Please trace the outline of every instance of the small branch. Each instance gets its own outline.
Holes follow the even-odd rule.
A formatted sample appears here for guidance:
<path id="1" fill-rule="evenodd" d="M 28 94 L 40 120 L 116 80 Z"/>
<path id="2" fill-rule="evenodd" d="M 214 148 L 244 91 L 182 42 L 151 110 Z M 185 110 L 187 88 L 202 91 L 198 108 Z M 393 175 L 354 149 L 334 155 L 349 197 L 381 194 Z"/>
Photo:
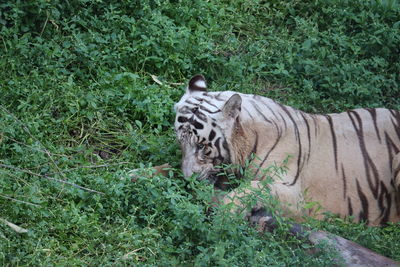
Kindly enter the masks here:
<path id="1" fill-rule="evenodd" d="M 167 85 L 180 86 L 185 84 L 183 83 L 178 83 L 170 82 L 166 82 L 164 83 L 159 80 L 157 76 L 150 74 L 150 76 L 154 82 L 160 85 L 169 84 Z"/>
<path id="2" fill-rule="evenodd" d="M 139 251 L 144 249 L 144 247 L 140 248 L 139 248 L 125 254 L 122 258 L 124 260 L 128 259 L 132 254 L 134 254 Z"/>
<path id="3" fill-rule="evenodd" d="M 163 83 L 159 80 L 157 76 L 150 74 L 152 75 L 150 75 L 154 82 L 155 82 L 160 85 L 163 85 Z"/>
<path id="4" fill-rule="evenodd" d="M 2 222 L 7 225 L 16 232 L 19 233 L 27 233 L 28 231 L 28 230 L 14 224 L 2 218 L 0 218 L 0 222 Z"/>
<path id="5" fill-rule="evenodd" d="M 6 52 L 8 52 L 7 46 L 3 37 L 1 36 L 0 36 L 3 42 L 4 46 Z"/>
<path id="6" fill-rule="evenodd" d="M 37 207 L 39 207 L 41 206 L 33 203 L 32 203 L 16 199 L 15 199 L 11 197 L 0 194 L 0 197 L 16 202 L 25 204 L 30 205 Z"/>
<path id="7" fill-rule="evenodd" d="M 49 13 L 48 11 L 47 13 L 47 17 L 45 22 L 40 33 L 40 37 L 41 37 L 45 29 L 49 19 L 50 14 Z"/>
<path id="8" fill-rule="evenodd" d="M 21 169 L 13 166 L 2 164 L 0 164 L 0 167 L 10 169 L 17 171 L 23 172 L 28 174 L 46 179 L 52 181 L 69 185 L 73 187 L 78 188 L 82 190 L 94 193 L 97 193 L 103 195 L 106 193 L 101 192 L 91 189 L 75 184 L 74 183 L 63 180 L 61 180 L 51 177 L 48 176 L 35 173 L 28 170 Z"/>
<path id="9" fill-rule="evenodd" d="M 56 29 L 57 31 L 59 28 L 58 24 L 56 24 L 54 20 L 50 20 L 50 21 Z"/>

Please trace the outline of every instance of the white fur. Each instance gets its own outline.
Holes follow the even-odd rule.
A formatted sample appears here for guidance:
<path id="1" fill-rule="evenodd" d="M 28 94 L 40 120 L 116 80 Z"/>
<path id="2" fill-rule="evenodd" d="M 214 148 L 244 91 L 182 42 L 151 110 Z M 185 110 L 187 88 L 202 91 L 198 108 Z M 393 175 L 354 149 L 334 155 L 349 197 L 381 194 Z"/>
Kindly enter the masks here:
<path id="1" fill-rule="evenodd" d="M 191 108 L 202 106 L 207 110 L 208 122 L 202 130 L 196 130 L 200 140 L 208 138 L 210 129 L 214 129 L 218 137 L 224 135 L 229 146 L 233 164 L 243 164 L 237 159 L 245 158 L 256 150 L 257 155 L 249 166 L 261 166 L 254 169 L 254 177 L 261 180 L 267 177 L 264 171 L 273 166 L 283 164 L 288 170 L 269 186 L 269 192 L 277 197 L 295 216 L 312 215 L 323 218 L 322 210 L 343 216 L 356 215 L 355 220 L 368 219 L 369 225 L 377 225 L 381 223 L 382 215 L 382 205 L 386 205 L 388 222 L 400 222 L 400 215 L 397 211 L 397 189 L 400 183 L 400 176 L 397 172 L 400 162 L 400 153 L 391 157 L 385 137 L 396 147 L 400 146 L 397 130 L 396 112 L 383 109 L 376 109 L 376 123 L 371 117 L 371 112 L 365 109 L 360 109 L 347 113 L 331 114 L 327 116 L 303 113 L 290 107 L 280 105 L 271 99 L 263 97 L 238 93 L 242 101 L 239 117 L 242 131 L 233 136 L 236 119 L 227 120 L 221 111 L 230 97 L 237 93 L 230 91 L 205 93 L 197 90 L 187 92 L 175 106 L 178 118 L 180 109 L 184 107 Z M 215 167 L 212 163 L 199 158 L 195 151 L 196 140 L 180 143 L 183 153 L 182 168 L 186 178 L 197 172 L 201 177 Z M 357 127 L 362 127 L 365 149 L 373 163 L 366 169 L 366 161 L 362 153 Z M 322 209 L 302 209 L 305 201 L 315 201 Z M 373 176 L 378 180 L 371 185 L 367 177 L 373 165 L 379 175 Z M 199 80 L 194 84 L 198 87 L 205 85 L 205 81 Z M 210 126 L 212 118 L 218 123 L 218 128 Z M 374 189 L 382 200 L 381 205 L 374 195 Z M 332 131 L 336 137 L 335 142 L 332 141 Z M 367 208 L 361 204 L 367 200 Z M 179 124 L 175 122 L 177 134 Z M 237 192 L 232 190 L 231 196 Z M 216 148 L 212 152 L 216 155 Z"/>
<path id="2" fill-rule="evenodd" d="M 195 85 L 198 87 L 202 88 L 206 88 L 206 84 L 204 80 L 199 80 L 195 82 Z"/>

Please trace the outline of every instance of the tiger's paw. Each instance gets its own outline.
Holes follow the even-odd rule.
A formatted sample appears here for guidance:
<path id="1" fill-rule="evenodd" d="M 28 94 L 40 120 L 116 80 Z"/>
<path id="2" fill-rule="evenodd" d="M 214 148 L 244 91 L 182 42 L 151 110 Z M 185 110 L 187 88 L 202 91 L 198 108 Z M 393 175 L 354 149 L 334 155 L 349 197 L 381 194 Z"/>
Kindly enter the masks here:
<path id="1" fill-rule="evenodd" d="M 267 231 L 271 232 L 278 228 L 281 225 L 287 225 L 288 234 L 295 237 L 299 239 L 303 239 L 307 237 L 308 231 L 301 225 L 297 223 L 293 223 L 288 221 L 285 222 L 285 219 L 278 221 L 274 215 L 263 207 L 257 206 L 252 208 L 251 212 L 246 216 L 247 220 L 250 222 L 251 226 L 256 228 L 258 232 L 262 233 L 263 232 Z"/>
<path id="2" fill-rule="evenodd" d="M 277 228 L 277 224 L 276 220 L 272 215 L 271 213 L 267 211 L 264 207 L 259 206 L 255 206 L 246 216 L 246 218 L 249 222 L 251 226 L 256 228 L 258 232 L 263 232 L 268 231 L 270 232 Z"/>

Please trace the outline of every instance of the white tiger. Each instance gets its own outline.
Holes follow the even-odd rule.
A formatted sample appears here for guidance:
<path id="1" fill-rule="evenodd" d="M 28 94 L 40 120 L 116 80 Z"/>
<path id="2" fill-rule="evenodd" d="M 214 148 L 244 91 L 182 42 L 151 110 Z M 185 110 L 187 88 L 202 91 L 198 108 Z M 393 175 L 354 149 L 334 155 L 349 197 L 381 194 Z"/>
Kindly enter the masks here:
<path id="1" fill-rule="evenodd" d="M 258 155 L 251 161 L 259 167 L 254 169 L 254 179 L 253 186 L 258 187 L 258 181 L 264 178 L 260 170 L 276 163 L 280 163 L 289 157 L 287 174 L 280 180 L 274 181 L 270 186 L 271 192 L 286 205 L 297 216 L 305 215 L 305 210 L 298 206 L 306 199 L 318 202 L 324 210 L 343 216 L 353 216 L 358 221 L 366 221 L 370 226 L 400 221 L 400 111 L 380 108 L 376 109 L 369 108 L 352 110 L 342 113 L 321 115 L 309 114 L 281 104 L 262 96 L 238 93 L 230 91 L 216 92 L 208 92 L 205 79 L 200 75 L 196 75 L 190 81 L 186 92 L 175 106 L 176 113 L 175 130 L 183 153 L 182 166 L 183 174 L 187 177 L 197 172 L 199 178 L 215 182 L 218 169 L 214 167 L 223 163 L 244 165 L 246 160 L 253 154 Z"/>

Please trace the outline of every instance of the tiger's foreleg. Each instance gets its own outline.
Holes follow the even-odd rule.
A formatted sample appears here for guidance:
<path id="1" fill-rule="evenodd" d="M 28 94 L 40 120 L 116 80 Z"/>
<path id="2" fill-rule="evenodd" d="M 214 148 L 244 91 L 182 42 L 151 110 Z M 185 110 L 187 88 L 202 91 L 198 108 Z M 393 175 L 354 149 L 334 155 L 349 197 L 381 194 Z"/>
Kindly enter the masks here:
<path id="1" fill-rule="evenodd" d="M 283 212 L 283 216 L 286 216 L 299 219 L 303 215 L 298 203 L 301 203 L 302 199 L 302 193 L 294 187 L 289 187 L 281 182 L 275 182 L 271 183 L 261 180 L 254 180 L 244 187 L 239 187 L 229 192 L 217 190 L 215 195 L 212 201 L 214 206 L 225 205 L 233 214 L 238 214 L 244 217 L 248 215 L 252 209 L 266 208 L 266 210 L 274 210 Z"/>
<path id="2" fill-rule="evenodd" d="M 249 188 L 237 188 L 229 192 L 217 190 L 212 200 L 212 204 L 214 207 L 223 205 L 227 207 L 230 212 L 244 216 L 252 207 L 257 205 L 257 192 L 261 191 L 262 187 L 259 181 L 252 181 Z"/>
<path id="3" fill-rule="evenodd" d="M 216 190 L 216 193 L 213 198 L 212 202 L 214 207 L 222 205 L 227 208 L 230 213 L 235 214 L 250 222 L 250 224 L 261 232 L 268 231 L 273 231 L 279 224 L 273 211 L 276 203 L 274 205 L 267 200 L 270 190 L 268 189 L 266 184 L 261 181 L 251 181 L 250 187 L 242 188 L 237 188 L 228 193 L 220 190 Z M 294 224 L 289 229 L 290 233 L 300 236 L 304 232 L 299 224 Z"/>

